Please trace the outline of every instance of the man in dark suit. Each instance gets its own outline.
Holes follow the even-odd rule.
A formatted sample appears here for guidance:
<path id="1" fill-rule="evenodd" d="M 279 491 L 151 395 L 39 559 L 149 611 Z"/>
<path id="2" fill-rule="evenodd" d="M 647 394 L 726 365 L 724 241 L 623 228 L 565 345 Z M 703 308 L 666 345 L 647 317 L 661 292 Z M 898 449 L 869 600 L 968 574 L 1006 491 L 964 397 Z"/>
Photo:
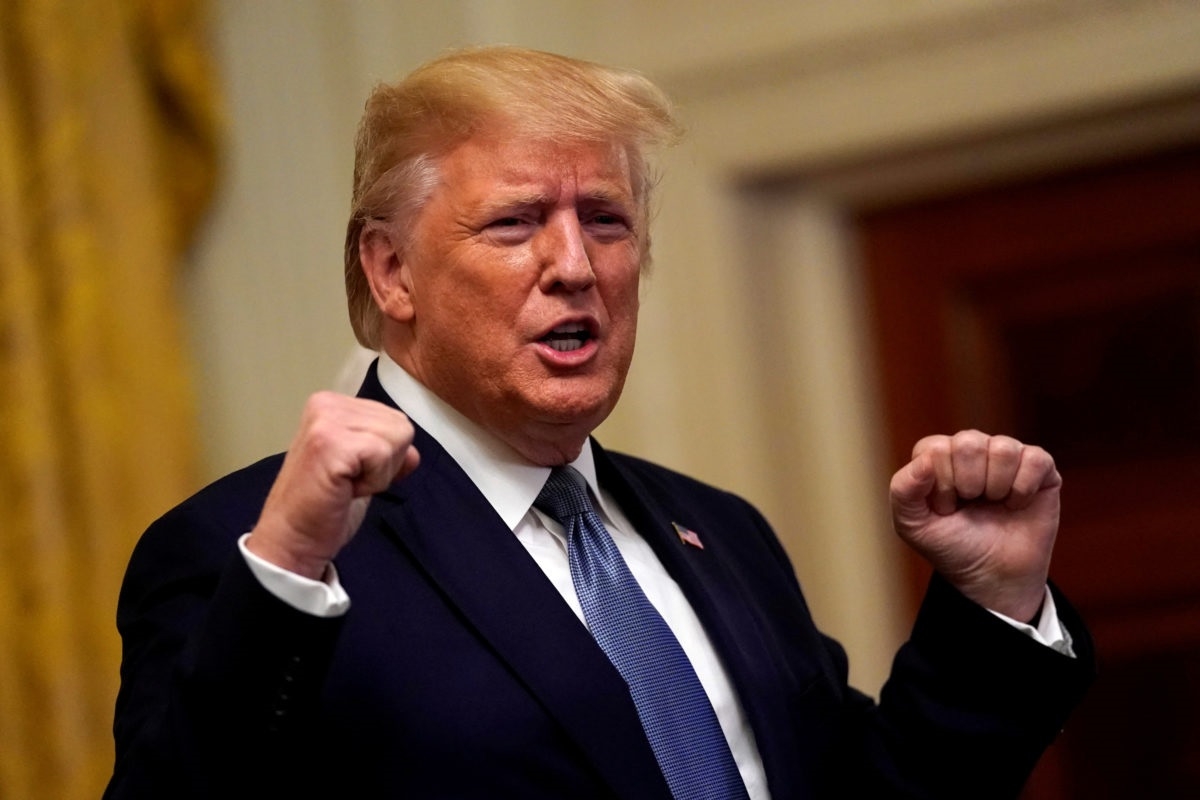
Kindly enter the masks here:
<path id="1" fill-rule="evenodd" d="M 107 797 L 732 798 L 1013 796 L 1090 681 L 1092 650 L 1082 623 L 1045 581 L 1058 518 L 1060 478 L 1048 453 L 1006 437 L 970 431 L 924 439 L 891 484 L 897 532 L 934 564 L 936 578 L 878 704 L 848 686 L 845 654 L 815 628 L 785 554 L 765 520 L 743 500 L 642 460 L 605 451 L 589 436 L 617 402 L 634 349 L 640 273 L 648 258 L 649 149 L 677 135 L 669 104 L 655 86 L 633 74 L 537 52 L 494 47 L 451 54 L 372 94 L 359 130 L 346 274 L 352 322 L 362 344 L 383 351 L 356 398 L 324 393 L 311 397 L 290 450 L 226 477 L 169 512 L 146 532 L 131 560 L 117 614 L 125 649 L 115 727 L 118 759 Z M 548 496 L 582 497 L 582 510 L 560 510 Z"/>

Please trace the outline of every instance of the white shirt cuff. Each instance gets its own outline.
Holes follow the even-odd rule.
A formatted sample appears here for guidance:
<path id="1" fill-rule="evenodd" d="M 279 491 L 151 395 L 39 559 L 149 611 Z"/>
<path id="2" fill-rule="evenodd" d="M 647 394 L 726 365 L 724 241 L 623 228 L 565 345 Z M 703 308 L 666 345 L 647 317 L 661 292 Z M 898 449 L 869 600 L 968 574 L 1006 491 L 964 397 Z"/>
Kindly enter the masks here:
<path id="1" fill-rule="evenodd" d="M 994 615 L 1041 644 L 1047 646 L 1064 655 L 1074 658 L 1073 641 L 1069 633 L 1061 623 L 1052 594 L 1047 586 L 1042 610 L 1036 626 L 1018 621 L 997 612 L 991 611 Z"/>
<path id="2" fill-rule="evenodd" d="M 293 608 L 315 616 L 328 618 L 344 615 L 349 608 L 351 600 L 340 583 L 335 566 L 330 562 L 323 580 L 313 580 L 286 570 L 252 553 L 245 545 L 248 532 L 238 539 L 238 547 L 252 573 L 267 591 Z"/>

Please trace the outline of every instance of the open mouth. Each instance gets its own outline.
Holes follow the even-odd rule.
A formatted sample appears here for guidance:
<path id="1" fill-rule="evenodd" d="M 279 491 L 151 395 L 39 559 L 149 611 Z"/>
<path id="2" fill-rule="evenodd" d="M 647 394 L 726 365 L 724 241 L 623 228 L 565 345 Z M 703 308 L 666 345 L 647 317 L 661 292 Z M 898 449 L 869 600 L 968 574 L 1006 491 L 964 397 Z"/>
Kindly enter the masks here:
<path id="1" fill-rule="evenodd" d="M 541 338 L 541 342 L 560 352 L 567 352 L 580 349 L 593 337 L 591 333 L 583 323 L 569 323 L 556 327 L 545 336 Z"/>

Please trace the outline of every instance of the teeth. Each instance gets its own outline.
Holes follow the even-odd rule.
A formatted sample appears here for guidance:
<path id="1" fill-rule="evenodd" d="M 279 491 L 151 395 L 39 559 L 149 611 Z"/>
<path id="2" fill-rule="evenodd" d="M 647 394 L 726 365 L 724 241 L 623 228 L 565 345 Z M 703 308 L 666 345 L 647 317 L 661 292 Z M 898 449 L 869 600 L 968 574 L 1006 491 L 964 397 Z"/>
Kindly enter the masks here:
<path id="1" fill-rule="evenodd" d="M 587 331 L 587 327 L 582 323 L 566 323 L 553 329 L 543 340 L 548 345 L 559 352 L 567 352 L 580 349 L 590 337 Z"/>

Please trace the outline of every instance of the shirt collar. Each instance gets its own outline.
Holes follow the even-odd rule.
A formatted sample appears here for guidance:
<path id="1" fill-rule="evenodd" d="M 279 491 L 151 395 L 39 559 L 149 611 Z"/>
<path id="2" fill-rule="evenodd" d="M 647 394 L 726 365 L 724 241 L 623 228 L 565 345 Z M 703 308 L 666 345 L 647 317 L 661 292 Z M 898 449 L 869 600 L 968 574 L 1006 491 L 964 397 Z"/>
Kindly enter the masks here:
<path id="1" fill-rule="evenodd" d="M 529 511 L 550 474 L 550 468 L 533 464 L 488 431 L 456 410 L 413 377 L 385 353 L 380 355 L 377 370 L 379 381 L 386 392 L 412 421 L 433 437 L 459 465 L 510 529 L 514 529 Z M 598 484 L 590 437 L 585 443 L 578 458 L 569 464 L 583 475 L 594 497 L 599 498 L 602 508 L 604 503 Z"/>

